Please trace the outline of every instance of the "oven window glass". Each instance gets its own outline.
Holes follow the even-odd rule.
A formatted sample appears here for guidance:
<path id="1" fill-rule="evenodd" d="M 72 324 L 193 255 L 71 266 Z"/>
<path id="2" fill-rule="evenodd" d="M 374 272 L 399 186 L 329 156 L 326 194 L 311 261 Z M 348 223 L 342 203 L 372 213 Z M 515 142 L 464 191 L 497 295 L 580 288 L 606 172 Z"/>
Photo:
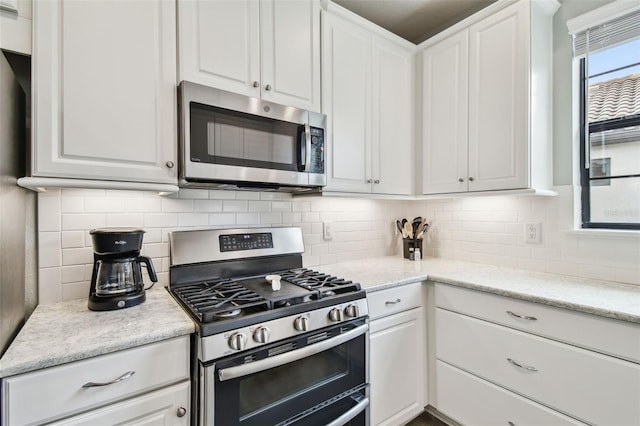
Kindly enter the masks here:
<path id="1" fill-rule="evenodd" d="M 235 166 L 297 171 L 298 165 L 297 152 L 301 129 L 300 125 L 213 107 L 191 102 L 191 161 Z"/>
<path id="2" fill-rule="evenodd" d="M 259 410 L 270 407 L 282 400 L 306 392 L 311 392 L 315 388 L 328 384 L 333 381 L 349 374 L 349 363 L 346 351 L 345 344 L 290 364 L 270 369 L 245 378 L 239 382 L 240 418 Z"/>

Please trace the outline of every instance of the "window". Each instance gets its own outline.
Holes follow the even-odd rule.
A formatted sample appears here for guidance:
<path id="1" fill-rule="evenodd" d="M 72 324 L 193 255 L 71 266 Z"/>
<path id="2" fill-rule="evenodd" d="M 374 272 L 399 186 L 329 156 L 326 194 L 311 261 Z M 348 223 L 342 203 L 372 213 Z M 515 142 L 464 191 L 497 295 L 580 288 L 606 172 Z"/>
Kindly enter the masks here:
<path id="1" fill-rule="evenodd" d="M 574 54 L 580 65 L 579 91 L 580 95 L 580 171 L 582 228 L 640 229 L 640 11 L 634 11 L 574 34 Z"/>

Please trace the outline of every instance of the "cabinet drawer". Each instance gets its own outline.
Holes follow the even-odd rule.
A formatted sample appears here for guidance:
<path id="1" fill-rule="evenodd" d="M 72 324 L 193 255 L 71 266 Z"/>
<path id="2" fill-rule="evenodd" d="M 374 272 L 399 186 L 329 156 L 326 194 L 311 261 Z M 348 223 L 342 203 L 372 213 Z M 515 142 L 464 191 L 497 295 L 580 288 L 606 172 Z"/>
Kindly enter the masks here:
<path id="1" fill-rule="evenodd" d="M 636 362 L 640 362 L 640 324 L 606 318 L 520 300 L 442 284 L 436 284 L 436 306 L 442 308 L 540 335 L 563 341 Z"/>
<path id="2" fill-rule="evenodd" d="M 438 308 L 436 312 L 436 357 L 441 360 L 584 421 L 604 425 L 640 425 L 640 365 L 575 347 L 455 313 Z"/>
<path id="3" fill-rule="evenodd" d="M 583 423 L 522 397 L 449 365 L 441 361 L 437 361 L 436 375 L 437 379 L 437 398 L 436 409 L 464 425 L 508 425 L 529 426 L 552 425 L 556 426 L 585 425 Z"/>
<path id="4" fill-rule="evenodd" d="M 72 363 L 3 379 L 3 424 L 12 425 L 30 425 L 45 422 L 97 407 L 184 380 L 189 378 L 189 344 L 188 335 L 177 338 L 130 349 Z M 84 384 L 91 382 L 105 383 L 121 377 L 128 372 L 135 372 L 129 378 L 106 386 L 84 388 Z"/>
<path id="5" fill-rule="evenodd" d="M 421 306 L 421 284 L 420 282 L 402 286 L 400 286 L 367 294 L 367 298 L 369 307 L 370 318 L 373 319 L 400 312 L 417 307 Z"/>

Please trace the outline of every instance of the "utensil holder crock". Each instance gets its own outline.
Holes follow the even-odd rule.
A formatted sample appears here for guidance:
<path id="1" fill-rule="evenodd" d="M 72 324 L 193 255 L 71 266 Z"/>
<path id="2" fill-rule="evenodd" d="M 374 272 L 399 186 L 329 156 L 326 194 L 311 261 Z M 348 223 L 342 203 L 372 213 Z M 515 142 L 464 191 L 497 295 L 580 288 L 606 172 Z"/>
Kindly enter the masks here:
<path id="1" fill-rule="evenodd" d="M 403 238 L 403 255 L 405 259 L 410 259 L 412 254 L 416 248 L 420 249 L 420 259 L 422 259 L 422 252 L 423 254 L 422 246 L 423 240 L 422 238 L 418 239 Z"/>

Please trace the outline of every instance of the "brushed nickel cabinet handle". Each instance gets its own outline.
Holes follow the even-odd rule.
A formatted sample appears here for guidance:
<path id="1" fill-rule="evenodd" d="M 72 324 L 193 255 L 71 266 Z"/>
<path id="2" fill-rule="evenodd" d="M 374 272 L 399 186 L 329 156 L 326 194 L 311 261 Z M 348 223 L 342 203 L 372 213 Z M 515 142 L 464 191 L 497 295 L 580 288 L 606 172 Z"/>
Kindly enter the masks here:
<path id="1" fill-rule="evenodd" d="M 374 180 L 375 185 L 376 184 L 379 184 L 381 182 L 379 181 L 381 180 L 378 179 Z"/>
<path id="2" fill-rule="evenodd" d="M 253 83 L 253 87 L 256 88 L 258 88 L 260 85 L 258 81 L 254 81 Z"/>
<path id="3" fill-rule="evenodd" d="M 525 364 L 521 364 L 510 358 L 507 358 L 507 361 L 513 365 L 517 367 L 528 371 L 537 372 L 538 370 L 536 367 L 524 365 Z"/>
<path id="4" fill-rule="evenodd" d="M 401 299 L 399 298 L 393 301 L 387 301 L 386 300 L 385 305 L 393 305 L 397 304 L 401 302 Z"/>
<path id="5" fill-rule="evenodd" d="M 523 319 L 531 321 L 535 321 L 538 319 L 535 317 L 523 315 L 518 314 L 511 311 L 506 311 L 509 315 L 514 317 L 516 318 Z"/>
<path id="6" fill-rule="evenodd" d="M 177 409 L 176 416 L 180 418 L 185 416 L 187 411 L 184 407 L 180 407 Z"/>
<path id="7" fill-rule="evenodd" d="M 167 161 L 165 164 L 167 168 L 171 168 L 170 169 L 174 167 L 175 165 L 173 161 Z"/>
<path id="8" fill-rule="evenodd" d="M 135 373 L 134 371 L 130 371 L 128 372 L 127 372 L 121 376 L 109 382 L 88 382 L 81 386 L 83 388 L 99 387 L 111 385 L 128 379 L 134 375 Z"/>

